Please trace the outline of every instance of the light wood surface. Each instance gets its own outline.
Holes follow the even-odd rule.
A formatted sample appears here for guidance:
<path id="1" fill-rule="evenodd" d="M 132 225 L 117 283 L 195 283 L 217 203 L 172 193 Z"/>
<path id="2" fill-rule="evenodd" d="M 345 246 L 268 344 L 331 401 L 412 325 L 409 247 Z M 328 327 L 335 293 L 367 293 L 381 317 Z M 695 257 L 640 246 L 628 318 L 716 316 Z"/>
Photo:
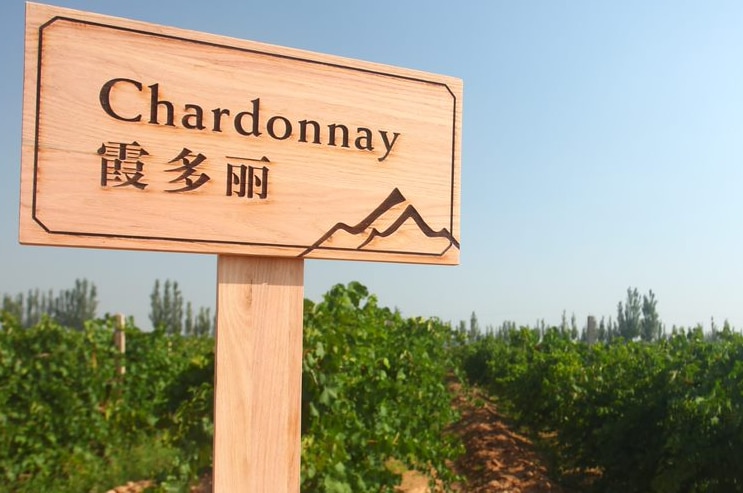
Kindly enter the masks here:
<path id="1" fill-rule="evenodd" d="M 452 264 L 459 263 L 462 80 L 452 77 L 31 3 L 27 5 L 22 154 L 20 241 L 29 244 L 419 263 Z"/>
<path id="2" fill-rule="evenodd" d="M 234 256 L 218 256 L 218 291 L 215 392 L 214 493 L 299 493 L 300 455 L 303 280 L 303 261 L 299 259 L 262 259 Z"/>

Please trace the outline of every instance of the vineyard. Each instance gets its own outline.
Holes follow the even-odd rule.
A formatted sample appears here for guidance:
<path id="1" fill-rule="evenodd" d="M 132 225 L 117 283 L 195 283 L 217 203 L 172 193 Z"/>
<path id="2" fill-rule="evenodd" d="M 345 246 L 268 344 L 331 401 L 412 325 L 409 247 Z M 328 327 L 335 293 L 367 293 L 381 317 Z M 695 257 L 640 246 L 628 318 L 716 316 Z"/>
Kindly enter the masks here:
<path id="1" fill-rule="evenodd" d="M 0 339 L 0 492 L 102 492 L 131 480 L 152 479 L 156 484 L 151 491 L 183 492 L 210 468 L 213 432 L 213 337 L 170 334 L 163 330 L 144 332 L 130 325 L 125 328 L 127 340 L 125 358 L 113 346 L 114 320 L 108 319 L 88 321 L 82 330 L 72 330 L 44 317 L 37 325 L 25 329 L 7 312 L 2 312 Z M 334 286 L 318 304 L 306 301 L 303 368 L 302 490 L 344 493 L 392 491 L 403 470 L 436 471 L 440 480 L 449 481 L 453 477 L 446 464 L 460 453 L 461 445 L 445 430 L 456 418 L 444 380 L 455 365 L 450 349 L 454 341 L 449 326 L 435 320 L 402 317 L 399 313 L 377 305 L 376 298 L 358 283 Z"/>
<path id="2" fill-rule="evenodd" d="M 358 283 L 333 286 L 318 303 L 305 301 L 302 414 L 302 491 L 336 493 L 395 492 L 403 471 L 419 470 L 444 490 L 469 491 L 453 465 L 461 460 L 466 448 L 454 430 L 463 426 L 453 401 L 467 400 L 471 414 L 493 415 L 485 401 L 496 403 L 511 424 L 536 443 L 546 468 L 539 466 L 539 478 L 546 471 L 568 491 L 660 493 L 743 491 L 743 337 L 728 329 L 710 334 L 686 329 L 649 341 L 617 336 L 606 342 L 582 343 L 573 331 L 556 328 L 509 328 L 485 335 L 433 319 L 403 317 L 398 311 L 379 306 L 376 297 Z M 152 492 L 185 492 L 210 470 L 212 456 L 214 339 L 204 331 L 140 330 L 129 321 L 124 328 L 127 351 L 122 354 L 112 342 L 116 328 L 113 318 L 91 319 L 74 329 L 49 316 L 40 315 L 31 327 L 19 320 L 20 310 L 0 312 L 0 492 L 105 492 L 130 480 L 148 480 Z M 465 382 L 465 389 L 453 396 L 449 382 Z M 466 384 L 473 384 L 481 394 L 473 394 Z M 539 489 L 496 491 L 548 491 Z"/>
<path id="3" fill-rule="evenodd" d="M 552 454 L 557 476 L 580 491 L 621 492 L 730 492 L 743 490 L 743 359 L 743 337 L 730 331 L 719 332 L 707 338 L 701 330 L 681 331 L 654 342 L 616 340 L 609 344 L 588 345 L 574 340 L 567 334 L 553 327 L 543 334 L 533 329 L 512 330 L 497 337 L 486 337 L 467 347 L 464 367 L 470 380 L 485 387 L 515 419 L 543 442 L 543 447 Z"/>

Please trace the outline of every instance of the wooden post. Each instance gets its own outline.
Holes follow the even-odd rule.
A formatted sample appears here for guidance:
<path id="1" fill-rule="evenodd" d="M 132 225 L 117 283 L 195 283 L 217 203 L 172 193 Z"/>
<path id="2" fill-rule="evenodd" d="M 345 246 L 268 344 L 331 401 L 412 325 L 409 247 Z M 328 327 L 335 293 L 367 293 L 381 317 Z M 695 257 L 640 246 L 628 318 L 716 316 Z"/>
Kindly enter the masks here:
<path id="1" fill-rule="evenodd" d="M 116 372 L 117 376 L 123 376 L 126 372 L 126 367 L 123 361 L 126 351 L 125 316 L 120 313 L 116 315 L 116 327 L 114 333 L 114 344 L 118 351 L 116 366 Z"/>
<path id="2" fill-rule="evenodd" d="M 216 334 L 214 472 L 214 493 L 298 493 L 300 481 L 300 456 L 303 281 L 303 260 L 219 255 L 218 261 L 217 329 Z"/>

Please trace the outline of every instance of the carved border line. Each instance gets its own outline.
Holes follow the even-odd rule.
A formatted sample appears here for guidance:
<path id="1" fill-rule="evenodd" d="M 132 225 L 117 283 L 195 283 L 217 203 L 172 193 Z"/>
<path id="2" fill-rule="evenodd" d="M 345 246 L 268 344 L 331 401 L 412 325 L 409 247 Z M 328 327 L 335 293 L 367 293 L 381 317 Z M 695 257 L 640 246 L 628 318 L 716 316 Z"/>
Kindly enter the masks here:
<path id="1" fill-rule="evenodd" d="M 62 16 L 55 16 L 39 27 L 37 62 L 36 105 L 36 119 L 35 123 L 32 208 L 32 217 L 47 233 L 74 236 L 87 236 L 128 239 L 217 244 L 266 247 L 313 249 L 311 245 L 302 245 L 256 242 L 187 238 L 162 237 L 98 233 L 87 233 L 51 230 L 37 216 L 36 198 L 37 186 L 40 122 L 43 40 L 44 30 L 57 21 L 64 21 L 159 38 L 169 39 L 213 47 L 280 58 L 295 61 L 372 74 L 444 87 L 452 97 L 452 134 L 450 216 L 449 232 L 453 232 L 454 212 L 456 144 L 457 98 L 447 84 L 416 77 L 388 73 L 375 70 L 350 66 L 291 55 L 271 53 L 253 49 L 200 40 L 196 40 L 170 34 L 166 34 L 78 19 Z M 418 252 L 367 249 L 363 252 L 387 254 L 397 254 L 440 257 L 446 252 L 448 248 L 443 253 L 437 254 Z M 319 247 L 318 250 L 328 250 L 358 252 L 356 248 L 341 248 Z"/>

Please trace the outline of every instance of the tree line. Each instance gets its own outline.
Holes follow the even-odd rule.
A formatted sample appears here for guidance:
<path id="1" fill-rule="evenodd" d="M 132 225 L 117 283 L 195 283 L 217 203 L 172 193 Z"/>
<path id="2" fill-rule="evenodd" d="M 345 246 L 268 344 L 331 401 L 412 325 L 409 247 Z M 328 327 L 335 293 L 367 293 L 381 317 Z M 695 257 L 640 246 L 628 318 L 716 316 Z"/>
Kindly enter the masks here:
<path id="1" fill-rule="evenodd" d="M 618 339 L 650 342 L 664 339 L 684 329 L 673 326 L 669 334 L 658 313 L 658 301 L 653 290 L 641 295 L 637 288 L 629 287 L 624 301 L 618 301 L 616 318 L 602 316 L 598 323 L 594 316 L 589 316 L 586 324 L 580 328 L 574 312 L 568 320 L 567 312 L 563 310 L 560 324 L 556 326 L 548 326 L 543 319 L 538 321 L 533 328 L 543 336 L 547 331 L 556 330 L 563 337 L 592 344 L 598 342 L 607 343 Z M 480 326 L 476 313 L 473 311 L 468 325 L 463 319 L 458 323 L 457 330 L 464 339 L 472 343 L 485 337 L 495 337 L 506 338 L 509 334 L 518 329 L 516 322 L 504 321 L 500 326 L 487 325 L 484 329 Z M 691 331 L 703 333 L 705 338 L 714 339 L 721 334 L 728 334 L 734 331 L 727 319 L 720 328 L 712 318 L 709 331 L 705 334 L 702 325 L 695 326 Z"/>
<path id="2" fill-rule="evenodd" d="M 0 308 L 14 318 L 21 327 L 28 328 L 37 325 L 45 316 L 62 326 L 81 331 L 85 327 L 85 323 L 98 318 L 98 291 L 95 284 L 85 279 L 76 279 L 73 287 L 56 293 L 52 290 L 44 292 L 37 288 L 24 293 L 18 293 L 14 295 L 4 294 Z M 149 318 L 154 329 L 163 331 L 168 334 L 179 334 L 189 336 L 213 335 L 216 322 L 210 307 L 200 307 L 196 310 L 190 301 L 185 301 L 177 282 L 168 279 L 163 283 L 156 279 L 150 298 L 150 307 Z"/>

